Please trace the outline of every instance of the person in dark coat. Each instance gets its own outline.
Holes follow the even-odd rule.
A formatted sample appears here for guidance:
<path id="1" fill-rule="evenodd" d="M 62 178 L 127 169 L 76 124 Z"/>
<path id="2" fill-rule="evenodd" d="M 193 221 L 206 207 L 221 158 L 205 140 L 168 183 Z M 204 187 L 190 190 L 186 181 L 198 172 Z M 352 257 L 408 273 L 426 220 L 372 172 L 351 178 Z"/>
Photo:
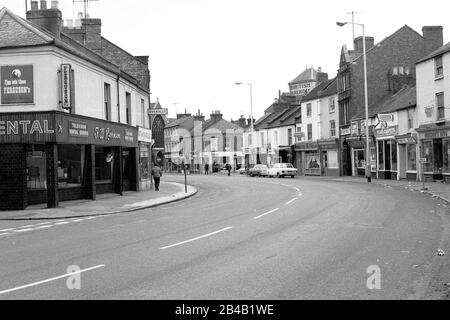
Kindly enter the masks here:
<path id="1" fill-rule="evenodd" d="M 152 169 L 151 173 L 154 180 L 155 187 L 155 191 L 159 191 L 160 179 L 162 176 L 162 170 L 156 163 Z"/>
<path id="2" fill-rule="evenodd" d="M 208 175 L 209 173 L 209 165 L 207 162 L 205 165 L 205 175 Z"/>
<path id="3" fill-rule="evenodd" d="M 228 176 L 230 176 L 232 166 L 231 168 L 231 164 L 226 164 L 227 169 L 228 173 Z"/>

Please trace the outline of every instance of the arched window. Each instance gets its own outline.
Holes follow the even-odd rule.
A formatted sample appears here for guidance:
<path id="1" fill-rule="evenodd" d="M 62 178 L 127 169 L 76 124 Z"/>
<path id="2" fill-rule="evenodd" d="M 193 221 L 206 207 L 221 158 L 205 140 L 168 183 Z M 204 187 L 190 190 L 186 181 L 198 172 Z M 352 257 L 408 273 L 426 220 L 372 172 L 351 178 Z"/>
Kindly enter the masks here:
<path id="1" fill-rule="evenodd" d="M 164 148 L 164 121 L 160 115 L 158 115 L 154 118 L 152 128 L 152 135 L 155 140 L 154 148 Z"/>

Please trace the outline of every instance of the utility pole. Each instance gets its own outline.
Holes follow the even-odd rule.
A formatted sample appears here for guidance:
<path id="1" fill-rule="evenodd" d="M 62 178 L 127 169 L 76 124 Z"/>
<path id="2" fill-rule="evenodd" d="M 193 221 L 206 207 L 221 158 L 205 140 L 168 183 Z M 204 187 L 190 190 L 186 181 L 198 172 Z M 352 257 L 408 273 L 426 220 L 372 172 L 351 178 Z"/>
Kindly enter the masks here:
<path id="1" fill-rule="evenodd" d="M 352 30 L 353 42 L 355 38 L 355 28 L 354 15 L 358 13 L 359 12 L 352 11 L 350 12 L 345 13 L 347 14 L 351 14 L 352 18 Z"/>

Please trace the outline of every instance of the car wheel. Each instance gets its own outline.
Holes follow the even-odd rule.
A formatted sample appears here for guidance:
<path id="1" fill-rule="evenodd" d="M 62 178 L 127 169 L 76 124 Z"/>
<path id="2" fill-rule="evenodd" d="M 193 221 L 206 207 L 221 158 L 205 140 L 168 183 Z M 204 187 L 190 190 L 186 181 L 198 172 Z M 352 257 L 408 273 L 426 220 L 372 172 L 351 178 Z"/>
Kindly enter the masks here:
<path id="1" fill-rule="evenodd" d="M 261 176 L 261 174 L 259 172 L 258 175 L 259 179 Z"/>
<path id="2" fill-rule="evenodd" d="M 294 174 L 292 177 L 291 175 L 291 178 L 295 178 Z"/>

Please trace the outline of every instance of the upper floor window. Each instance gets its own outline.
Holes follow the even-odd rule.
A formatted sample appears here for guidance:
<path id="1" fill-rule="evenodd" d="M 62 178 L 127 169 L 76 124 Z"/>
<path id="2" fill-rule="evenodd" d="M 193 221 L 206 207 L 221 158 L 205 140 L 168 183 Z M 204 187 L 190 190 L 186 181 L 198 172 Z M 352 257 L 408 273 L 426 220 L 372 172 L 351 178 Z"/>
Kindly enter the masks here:
<path id="1" fill-rule="evenodd" d="M 131 94 L 128 92 L 126 92 L 126 123 L 131 125 Z"/>
<path id="2" fill-rule="evenodd" d="M 408 109 L 407 114 L 408 115 L 407 120 L 407 126 L 408 130 L 414 128 L 414 118 L 413 111 L 412 109 Z"/>
<path id="3" fill-rule="evenodd" d="M 141 99 L 141 104 L 142 120 L 142 126 L 145 127 L 146 127 L 145 118 L 146 120 L 145 107 L 145 103 L 144 99 Z"/>
<path id="4" fill-rule="evenodd" d="M 329 103 L 329 112 L 330 114 L 335 112 L 335 100 L 334 98 L 330 98 Z"/>
<path id="5" fill-rule="evenodd" d="M 104 83 L 104 101 L 105 115 L 105 119 L 108 121 L 112 120 L 111 119 L 111 85 L 107 83 Z"/>
<path id="6" fill-rule="evenodd" d="M 339 104 L 340 112 L 341 125 L 347 125 L 349 122 L 349 102 L 347 99 Z"/>
<path id="7" fill-rule="evenodd" d="M 340 91 L 344 91 L 348 89 L 350 89 L 350 74 L 347 70 L 347 72 L 342 73 L 339 80 L 340 84 Z"/>
<path id="8" fill-rule="evenodd" d="M 336 125 L 335 120 L 330 120 L 330 137 L 335 137 L 336 135 Z"/>
<path id="9" fill-rule="evenodd" d="M 292 129 L 288 129 L 288 145 L 291 146 L 292 144 Z"/>
<path id="10" fill-rule="evenodd" d="M 445 118 L 445 114 L 444 97 L 444 93 L 442 92 L 436 94 L 436 102 L 438 113 L 438 120 L 446 119 Z"/>
<path id="11" fill-rule="evenodd" d="M 312 115 L 312 108 L 311 103 L 309 103 L 306 105 L 307 111 L 307 117 L 311 117 Z"/>
<path id="12" fill-rule="evenodd" d="M 443 76 L 443 71 L 442 56 L 439 56 L 435 58 L 435 78 Z"/>
<path id="13" fill-rule="evenodd" d="M 312 140 L 312 124 L 308 124 L 307 127 L 307 138 L 308 140 Z"/>

